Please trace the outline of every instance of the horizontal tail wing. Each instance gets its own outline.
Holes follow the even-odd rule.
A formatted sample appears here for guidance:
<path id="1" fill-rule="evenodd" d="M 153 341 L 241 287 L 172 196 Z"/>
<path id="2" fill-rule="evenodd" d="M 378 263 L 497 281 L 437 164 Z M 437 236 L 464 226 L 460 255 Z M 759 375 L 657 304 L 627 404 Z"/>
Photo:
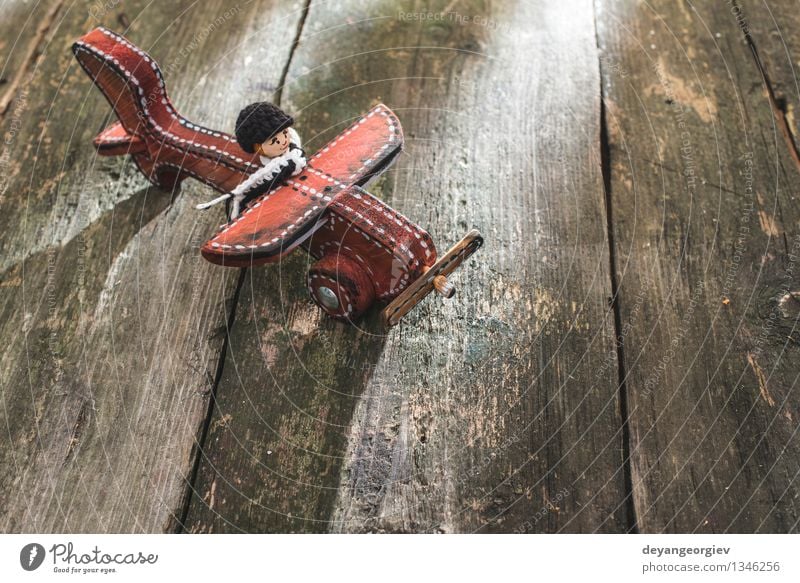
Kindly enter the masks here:
<path id="1" fill-rule="evenodd" d="M 316 153 L 309 162 L 327 176 L 346 185 L 362 186 L 374 176 L 384 171 L 394 160 L 402 149 L 404 142 L 401 124 L 392 111 L 383 104 L 378 104 Z"/>
<path id="2" fill-rule="evenodd" d="M 127 131 L 120 122 L 116 122 L 107 128 L 96 137 L 93 142 L 95 147 L 100 155 L 106 156 L 110 156 L 145 153 L 147 149 L 144 140 L 140 137 Z"/>

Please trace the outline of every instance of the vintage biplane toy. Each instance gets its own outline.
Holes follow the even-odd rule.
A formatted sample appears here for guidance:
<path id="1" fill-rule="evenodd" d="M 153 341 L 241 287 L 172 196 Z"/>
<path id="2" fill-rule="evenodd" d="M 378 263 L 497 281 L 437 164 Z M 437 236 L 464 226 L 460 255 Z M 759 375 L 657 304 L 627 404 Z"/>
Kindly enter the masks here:
<path id="1" fill-rule="evenodd" d="M 432 290 L 451 298 L 456 288 L 446 277 L 483 244 L 479 233 L 473 230 L 441 257 L 427 232 L 363 189 L 369 181 L 385 170 L 403 148 L 403 133 L 397 117 L 383 104 L 376 106 L 310 158 L 302 172 L 250 202 L 237 217 L 225 224 L 200 250 L 206 260 L 222 266 L 243 267 L 276 262 L 300 245 L 316 260 L 309 270 L 307 282 L 312 299 L 331 317 L 351 321 L 377 301 L 388 303 L 381 313 L 385 326 L 393 326 Z M 190 176 L 223 193 L 228 193 L 259 168 L 258 157 L 243 150 L 233 136 L 192 123 L 177 112 L 167 95 L 161 70 L 150 56 L 118 34 L 99 27 L 73 44 L 74 56 L 108 100 L 119 120 L 96 136 L 93 146 L 104 156 L 130 155 L 143 174 L 155 185 L 170 190 Z"/>

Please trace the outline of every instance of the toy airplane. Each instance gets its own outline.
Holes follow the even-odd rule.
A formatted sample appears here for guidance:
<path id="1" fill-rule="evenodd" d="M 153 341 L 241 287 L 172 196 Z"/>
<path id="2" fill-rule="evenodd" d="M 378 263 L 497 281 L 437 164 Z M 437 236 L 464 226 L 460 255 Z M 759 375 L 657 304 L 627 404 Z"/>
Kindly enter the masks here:
<path id="1" fill-rule="evenodd" d="M 312 298 L 327 314 L 338 319 L 353 320 L 377 301 L 388 302 L 381 315 L 385 326 L 392 327 L 434 288 L 444 297 L 452 297 L 456 288 L 446 277 L 482 245 L 482 236 L 474 230 L 440 258 L 428 233 L 362 188 L 391 164 L 403 148 L 403 133 L 398 119 L 385 105 L 376 106 L 312 157 L 302 172 L 249 203 L 239 216 L 222 227 L 200 250 L 205 259 L 220 266 L 243 267 L 276 262 L 300 245 L 317 260 L 308 272 L 308 288 Z M 131 155 L 141 172 L 155 185 L 171 190 L 189 176 L 197 179 L 226 194 L 259 168 L 256 155 L 246 153 L 232 136 L 194 124 L 180 115 L 170 103 L 160 69 L 150 56 L 122 37 L 99 27 L 73 44 L 75 57 L 109 101 L 119 120 L 95 137 L 94 144 L 100 156 Z"/>

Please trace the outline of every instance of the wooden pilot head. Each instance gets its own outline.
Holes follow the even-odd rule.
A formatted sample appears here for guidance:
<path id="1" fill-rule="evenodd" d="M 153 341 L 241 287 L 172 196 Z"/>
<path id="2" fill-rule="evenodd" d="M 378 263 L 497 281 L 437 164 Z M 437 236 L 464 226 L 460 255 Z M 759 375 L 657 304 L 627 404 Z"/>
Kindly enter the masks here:
<path id="1" fill-rule="evenodd" d="M 294 123 L 294 119 L 272 103 L 266 102 L 258 102 L 249 105 L 241 110 L 236 122 L 235 133 L 237 141 L 242 149 L 251 154 L 258 154 L 271 158 L 284 154 L 289 148 L 289 129 Z"/>

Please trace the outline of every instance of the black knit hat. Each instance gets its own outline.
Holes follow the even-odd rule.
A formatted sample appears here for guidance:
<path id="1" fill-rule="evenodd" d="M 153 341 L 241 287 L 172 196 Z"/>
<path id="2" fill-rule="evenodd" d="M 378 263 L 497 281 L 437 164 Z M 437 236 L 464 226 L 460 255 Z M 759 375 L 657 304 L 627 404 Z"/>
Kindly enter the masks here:
<path id="1" fill-rule="evenodd" d="M 235 133 L 237 141 L 241 148 L 250 154 L 255 153 L 256 147 L 286 128 L 294 124 L 294 119 L 272 103 L 266 102 L 258 102 L 249 105 L 240 111 L 236 122 Z"/>

